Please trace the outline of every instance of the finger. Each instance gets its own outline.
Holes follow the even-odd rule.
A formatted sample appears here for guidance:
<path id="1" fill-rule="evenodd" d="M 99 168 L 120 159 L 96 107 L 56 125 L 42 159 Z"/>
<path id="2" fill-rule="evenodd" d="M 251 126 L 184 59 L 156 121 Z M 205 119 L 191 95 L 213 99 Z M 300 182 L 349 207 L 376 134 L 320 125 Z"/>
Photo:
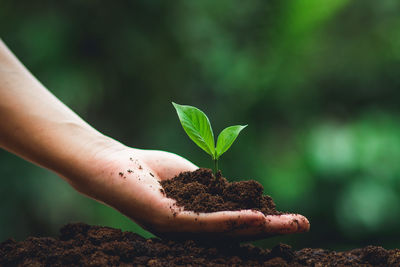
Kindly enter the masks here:
<path id="1" fill-rule="evenodd" d="M 310 228 L 310 224 L 307 218 L 299 214 L 284 214 L 282 215 L 269 215 L 265 217 L 267 222 L 265 225 L 265 230 L 271 232 L 279 234 L 288 234 L 298 232 L 296 233 L 303 232 L 307 232 Z"/>
<path id="2" fill-rule="evenodd" d="M 245 227 L 233 229 L 226 234 L 229 236 L 244 240 L 252 240 L 264 238 L 279 235 L 307 232 L 309 230 L 310 226 L 309 222 L 306 217 L 298 214 L 285 214 L 281 215 L 269 215 L 265 216 L 264 222 L 259 222 L 253 227 Z"/>
<path id="3" fill-rule="evenodd" d="M 193 218 L 193 213 L 189 212 L 182 212 L 177 215 L 177 219 L 185 222 L 185 228 L 188 230 L 201 230 L 204 232 L 222 232 L 226 234 L 240 235 L 275 234 L 289 234 L 299 232 L 304 232 L 309 230 L 309 221 L 304 216 L 297 214 L 270 215 L 266 216 L 260 212 L 251 210 L 244 210 L 240 211 L 227 211 L 208 213 L 200 213 Z M 194 220 L 194 224 L 189 222 Z"/>
<path id="4" fill-rule="evenodd" d="M 249 210 L 243 210 L 241 211 L 227 211 L 208 213 L 201 213 L 197 214 L 192 212 L 186 211 L 180 212 L 175 215 L 172 224 L 174 229 L 167 229 L 168 237 L 179 238 L 182 236 L 195 236 L 195 238 L 227 238 L 245 240 L 259 239 L 276 235 L 296 233 L 308 231 L 309 227 L 309 222 L 304 216 L 296 214 L 273 215 L 265 216 L 261 212 Z"/>
<path id="5" fill-rule="evenodd" d="M 195 240 L 217 240 L 221 238 L 228 238 L 236 230 L 243 228 L 251 228 L 256 227 L 264 222 L 265 218 L 263 214 L 258 212 L 247 210 L 241 211 L 225 211 L 209 213 L 195 213 L 191 211 L 175 211 L 173 217 L 169 217 L 169 222 L 163 225 L 168 227 L 164 227 L 155 233 L 157 235 L 161 237 L 173 239 L 184 239 L 191 238 Z"/>
<path id="6" fill-rule="evenodd" d="M 263 214 L 259 212 L 255 211 L 247 210 L 241 211 L 224 211 L 208 213 L 199 213 L 197 214 L 192 212 L 184 211 L 177 214 L 176 219 L 184 223 L 183 230 L 188 231 L 198 231 L 212 233 L 227 233 L 232 232 L 239 229 L 260 227 L 258 226 L 265 222 L 265 218 Z"/>

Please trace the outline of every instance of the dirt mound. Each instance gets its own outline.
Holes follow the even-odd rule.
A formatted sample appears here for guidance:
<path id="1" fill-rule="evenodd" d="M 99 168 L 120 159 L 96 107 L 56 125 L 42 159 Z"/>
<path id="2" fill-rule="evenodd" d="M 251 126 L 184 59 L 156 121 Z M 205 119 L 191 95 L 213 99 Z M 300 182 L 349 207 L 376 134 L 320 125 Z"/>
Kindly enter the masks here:
<path id="1" fill-rule="evenodd" d="M 81 223 L 65 225 L 61 230 L 59 238 L 44 237 L 40 238 L 30 237 L 24 241 L 19 242 L 9 239 L 0 244 L 0 266 L 140 266 L 287 266 L 339 266 L 348 265 L 353 266 L 363 264 L 363 266 L 400 266 L 400 250 L 386 250 L 381 247 L 370 246 L 365 248 L 342 252 L 338 252 L 319 249 L 306 248 L 298 251 L 293 250 L 289 245 L 280 244 L 271 249 L 263 249 L 246 244 L 242 245 L 235 243 L 206 245 L 190 240 L 179 242 L 156 239 L 146 239 L 132 232 L 124 232 L 112 228 L 86 225 Z"/>
<path id="2" fill-rule="evenodd" d="M 222 177 L 220 172 L 215 176 L 210 169 L 202 168 L 192 172 L 184 172 L 169 180 L 165 180 L 161 182 L 164 194 L 168 197 L 176 200 L 178 206 L 182 206 L 187 210 L 198 212 L 212 212 L 229 210 L 231 211 L 247 209 L 257 210 L 262 212 L 266 215 L 276 215 L 283 214 L 275 209 L 275 204 L 270 196 L 263 196 L 263 186 L 258 182 L 253 180 L 236 182 L 228 182 L 226 178 Z"/>

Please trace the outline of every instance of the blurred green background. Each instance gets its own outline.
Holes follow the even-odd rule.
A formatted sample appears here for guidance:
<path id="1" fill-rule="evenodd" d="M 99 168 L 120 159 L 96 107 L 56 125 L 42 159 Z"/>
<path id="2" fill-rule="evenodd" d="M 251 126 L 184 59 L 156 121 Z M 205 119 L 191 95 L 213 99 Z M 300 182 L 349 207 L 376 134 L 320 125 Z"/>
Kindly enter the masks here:
<path id="1" fill-rule="evenodd" d="M 154 0 L 105 2 L 79 1 L 24 1 L 0 0 L 0 30 L 2 39 L 43 84 L 64 102 L 100 131 L 133 147 L 166 150 L 182 155 L 200 166 L 212 167 L 211 159 L 187 138 L 170 101 L 197 106 L 208 114 L 216 132 L 232 124 L 249 124 L 229 151 L 221 158 L 220 166 L 225 176 L 232 180 L 256 179 L 264 185 L 266 193 L 273 197 L 279 209 L 304 214 L 310 219 L 312 227 L 309 233 L 255 242 L 261 246 L 271 246 L 279 242 L 286 242 L 296 248 L 309 247 L 344 249 L 374 244 L 388 248 L 399 247 L 400 159 L 400 1 L 347 0 L 237 1 L 158 1 Z M 69 222 L 78 221 L 136 231 L 146 236 L 151 236 L 114 210 L 82 196 L 54 174 L 31 164 L 1 149 L 0 154 L 0 241 L 12 236 L 19 240 L 31 235 L 56 235 L 59 227 Z"/>

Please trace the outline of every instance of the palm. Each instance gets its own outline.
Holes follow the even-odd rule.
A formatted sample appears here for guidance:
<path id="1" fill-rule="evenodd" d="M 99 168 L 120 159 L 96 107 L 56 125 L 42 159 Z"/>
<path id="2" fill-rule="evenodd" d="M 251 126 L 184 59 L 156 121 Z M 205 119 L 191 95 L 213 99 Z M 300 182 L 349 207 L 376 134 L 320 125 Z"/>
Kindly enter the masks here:
<path id="1" fill-rule="evenodd" d="M 185 159 L 174 154 L 162 151 L 142 150 L 127 148 L 112 155 L 110 159 L 113 164 L 105 164 L 108 173 L 114 175 L 113 184 L 116 189 L 108 192 L 109 197 L 102 200 L 120 211 L 151 232 L 161 236 L 177 237 L 183 235 L 226 237 L 245 239 L 256 239 L 281 234 L 285 234 L 308 231 L 309 227 L 308 219 L 300 215 L 292 214 L 274 216 L 265 216 L 260 212 L 248 210 L 238 211 L 228 211 L 196 214 L 190 211 L 185 211 L 175 205 L 175 201 L 164 196 L 161 192 L 160 180 L 169 179 L 184 171 L 192 171 L 198 168 Z"/>

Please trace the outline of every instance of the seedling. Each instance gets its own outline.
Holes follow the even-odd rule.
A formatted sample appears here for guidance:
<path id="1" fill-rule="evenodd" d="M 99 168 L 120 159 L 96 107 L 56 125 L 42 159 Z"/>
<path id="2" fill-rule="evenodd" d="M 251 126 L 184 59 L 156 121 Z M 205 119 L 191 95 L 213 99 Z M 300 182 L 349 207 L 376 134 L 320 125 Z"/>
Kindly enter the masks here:
<path id="1" fill-rule="evenodd" d="M 208 118 L 205 113 L 196 107 L 185 105 L 180 105 L 173 102 L 172 103 L 176 110 L 180 121 L 185 131 L 191 140 L 211 156 L 214 163 L 214 172 L 217 173 L 218 169 L 218 161 L 221 155 L 227 151 L 231 146 L 239 134 L 247 125 L 236 125 L 225 128 L 219 135 L 217 139 L 217 144 L 215 147 L 214 135 Z"/>

